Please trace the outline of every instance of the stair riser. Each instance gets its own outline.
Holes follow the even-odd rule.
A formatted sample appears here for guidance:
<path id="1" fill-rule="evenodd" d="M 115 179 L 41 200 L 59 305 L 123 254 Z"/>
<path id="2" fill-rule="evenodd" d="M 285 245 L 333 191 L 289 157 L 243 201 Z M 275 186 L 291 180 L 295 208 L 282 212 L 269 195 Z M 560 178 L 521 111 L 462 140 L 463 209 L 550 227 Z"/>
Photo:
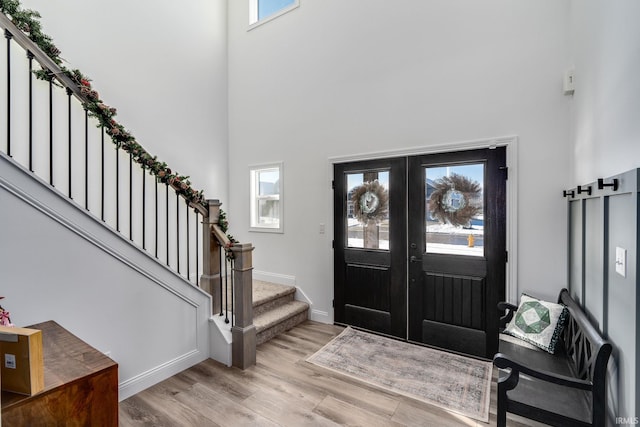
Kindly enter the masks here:
<path id="1" fill-rule="evenodd" d="M 254 318 L 259 315 L 294 300 L 294 293 L 290 293 L 260 305 L 253 307 Z"/>
<path id="2" fill-rule="evenodd" d="M 257 346 L 271 339 L 281 333 L 289 330 L 308 319 L 308 309 L 302 312 L 297 314 L 258 333 L 256 337 Z"/>

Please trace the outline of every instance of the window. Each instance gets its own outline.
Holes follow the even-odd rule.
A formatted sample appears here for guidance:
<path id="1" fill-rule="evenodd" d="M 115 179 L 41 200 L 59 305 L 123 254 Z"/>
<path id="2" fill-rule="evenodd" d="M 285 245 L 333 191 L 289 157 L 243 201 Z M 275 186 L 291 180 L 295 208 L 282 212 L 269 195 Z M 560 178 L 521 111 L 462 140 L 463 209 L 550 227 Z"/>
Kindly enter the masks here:
<path id="1" fill-rule="evenodd" d="M 466 164 L 424 167 L 425 189 L 425 212 L 426 252 L 474 256 L 484 256 L 484 226 L 485 208 L 483 195 L 485 167 L 483 163 Z"/>
<path id="2" fill-rule="evenodd" d="M 390 170 L 367 170 L 365 171 L 346 174 L 346 201 L 347 213 L 346 222 L 347 226 L 346 235 L 347 246 L 351 248 L 360 248 L 389 250 L 390 233 L 389 224 L 389 184 Z"/>
<path id="3" fill-rule="evenodd" d="M 250 11 L 250 16 L 249 23 L 251 27 L 257 26 L 263 23 L 267 22 L 292 10 L 299 6 L 299 0 L 249 0 L 250 4 L 249 13 Z"/>
<path id="4" fill-rule="evenodd" d="M 276 232 L 283 233 L 283 205 L 282 190 L 283 166 L 281 162 L 276 164 L 262 165 L 250 167 L 250 212 L 251 216 L 250 221 L 250 230 L 255 231 Z"/>

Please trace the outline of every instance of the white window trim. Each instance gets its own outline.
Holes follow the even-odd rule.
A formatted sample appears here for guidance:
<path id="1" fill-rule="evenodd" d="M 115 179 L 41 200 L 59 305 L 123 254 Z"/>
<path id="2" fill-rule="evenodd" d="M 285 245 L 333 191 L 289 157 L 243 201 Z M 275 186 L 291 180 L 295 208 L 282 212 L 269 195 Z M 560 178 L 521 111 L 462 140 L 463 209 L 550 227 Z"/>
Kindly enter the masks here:
<path id="1" fill-rule="evenodd" d="M 251 30 L 275 19 L 299 7 L 300 5 L 300 0 L 295 0 L 294 3 L 266 17 L 261 20 L 258 20 L 258 0 L 249 0 L 249 26 L 247 31 Z"/>
<path id="2" fill-rule="evenodd" d="M 249 166 L 249 221 L 249 232 L 255 232 L 275 233 L 284 234 L 284 162 L 274 162 L 276 163 L 258 164 Z M 252 226 L 256 208 L 255 203 L 257 197 L 255 196 L 256 184 L 253 176 L 255 171 L 263 170 L 266 169 L 278 169 L 279 173 L 279 195 L 278 200 L 280 201 L 279 206 L 279 228 L 268 227 Z M 268 199 L 273 196 L 263 196 L 262 199 Z"/>

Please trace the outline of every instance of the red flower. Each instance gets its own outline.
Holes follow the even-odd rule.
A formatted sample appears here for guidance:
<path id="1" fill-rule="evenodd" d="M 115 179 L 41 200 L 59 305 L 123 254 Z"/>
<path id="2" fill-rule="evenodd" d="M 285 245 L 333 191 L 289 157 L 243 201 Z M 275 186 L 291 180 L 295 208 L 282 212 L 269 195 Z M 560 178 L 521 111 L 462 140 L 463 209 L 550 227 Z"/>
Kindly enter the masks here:
<path id="1" fill-rule="evenodd" d="M 82 86 L 89 87 L 91 86 L 89 81 L 85 79 L 81 79 L 81 81 L 80 81 Z"/>

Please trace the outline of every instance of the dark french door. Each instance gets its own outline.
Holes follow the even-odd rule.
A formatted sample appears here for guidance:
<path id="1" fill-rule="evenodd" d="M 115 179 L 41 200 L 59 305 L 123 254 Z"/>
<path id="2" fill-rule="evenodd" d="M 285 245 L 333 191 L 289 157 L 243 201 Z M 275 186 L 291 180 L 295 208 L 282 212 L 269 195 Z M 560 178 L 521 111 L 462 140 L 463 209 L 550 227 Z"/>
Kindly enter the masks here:
<path id="1" fill-rule="evenodd" d="M 337 323 L 351 325 L 388 335 L 404 338 L 407 330 L 406 279 L 406 158 L 389 159 L 334 165 L 334 227 L 335 231 L 334 246 L 335 283 L 334 318 Z"/>
<path id="2" fill-rule="evenodd" d="M 340 164 L 334 165 L 334 210 L 335 322 L 429 345 L 481 357 L 492 357 L 497 349 L 498 314 L 495 304 L 504 298 L 506 253 L 505 240 L 505 189 L 506 185 L 505 148 L 494 148 Z"/>

